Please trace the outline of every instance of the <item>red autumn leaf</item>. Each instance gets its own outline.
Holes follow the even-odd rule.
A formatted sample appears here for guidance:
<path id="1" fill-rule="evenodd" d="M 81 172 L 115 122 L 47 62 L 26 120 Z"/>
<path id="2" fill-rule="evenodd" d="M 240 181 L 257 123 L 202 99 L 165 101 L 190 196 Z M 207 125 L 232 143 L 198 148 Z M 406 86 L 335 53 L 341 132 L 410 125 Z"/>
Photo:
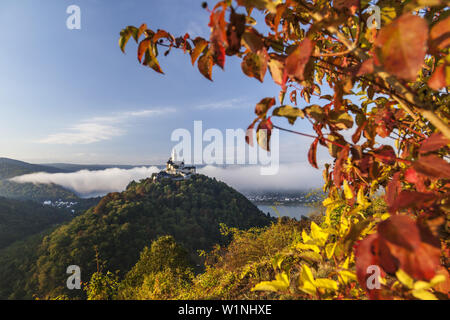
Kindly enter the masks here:
<path id="1" fill-rule="evenodd" d="M 407 216 L 399 215 L 395 215 L 390 217 L 390 218 L 379 223 L 377 228 L 379 236 L 385 240 L 390 242 L 398 246 L 404 247 L 409 250 L 413 250 L 419 246 L 421 241 L 418 228 L 414 220 Z"/>
<path id="2" fill-rule="evenodd" d="M 436 274 L 436 272 L 440 267 L 440 247 L 437 247 L 424 242 L 421 242 L 418 247 L 413 250 L 409 250 L 401 246 L 398 246 L 390 242 L 386 242 L 386 244 L 389 248 L 390 253 L 399 261 L 399 268 L 403 270 L 415 279 L 430 281 Z"/>
<path id="3" fill-rule="evenodd" d="M 432 154 L 433 155 L 424 156 L 420 157 L 419 160 L 415 161 L 413 164 L 414 169 L 418 172 L 422 174 L 431 178 L 444 179 L 450 179 L 450 165 L 448 162 L 437 156 Z"/>
<path id="4" fill-rule="evenodd" d="M 372 73 L 374 72 L 374 59 L 372 58 L 365 60 L 360 66 L 356 73 L 356 76 L 360 76 Z"/>
<path id="5" fill-rule="evenodd" d="M 442 64 L 436 68 L 432 75 L 429 79 L 427 83 L 429 87 L 435 90 L 439 90 L 442 88 L 447 86 L 446 77 L 446 64 Z"/>
<path id="6" fill-rule="evenodd" d="M 413 169 L 415 168 L 409 167 L 405 172 L 405 176 L 404 174 L 405 180 L 409 183 L 414 184 L 418 182 L 419 180 L 419 178 L 417 172 Z"/>
<path id="7" fill-rule="evenodd" d="M 242 14 L 236 14 L 234 10 L 230 13 L 230 23 L 228 24 L 226 33 L 227 39 L 227 44 L 226 55 L 233 55 L 239 52 L 241 47 L 241 39 L 243 34 L 245 30 L 246 16 Z"/>
<path id="8" fill-rule="evenodd" d="M 147 38 L 140 42 L 137 53 L 138 57 L 138 60 L 141 64 L 142 62 L 142 58 L 143 58 L 145 53 L 150 47 L 151 43 L 151 39 L 149 38 Z"/>
<path id="9" fill-rule="evenodd" d="M 285 73 L 286 75 L 294 78 L 300 80 L 304 80 L 304 71 L 305 67 L 309 60 L 312 52 L 313 47 L 313 43 L 309 38 L 305 38 L 290 55 L 286 58 L 286 62 Z"/>
<path id="10" fill-rule="evenodd" d="M 367 124 L 367 121 L 360 125 L 352 136 L 352 140 L 355 145 L 360 139 L 361 135 L 361 134 Z"/>
<path id="11" fill-rule="evenodd" d="M 316 153 L 317 155 L 317 147 L 319 140 L 320 139 L 315 139 L 311 145 L 311 146 L 308 153 L 308 159 L 310 163 L 314 168 L 318 169 L 317 160 Z"/>
<path id="12" fill-rule="evenodd" d="M 358 9 L 359 7 L 359 0 L 334 0 L 333 3 L 334 8 L 338 9 L 339 10 L 348 10 L 350 14 L 354 15 Z"/>
<path id="13" fill-rule="evenodd" d="M 441 133 L 433 133 L 431 136 L 422 142 L 420 147 L 419 150 L 420 153 L 426 153 L 437 150 L 444 147 L 449 144 L 450 144 L 450 141 Z"/>
<path id="14" fill-rule="evenodd" d="M 375 289 L 369 290 L 367 287 L 367 279 L 370 275 L 367 271 L 369 266 L 379 266 L 378 255 L 378 238 L 377 234 L 373 234 L 368 236 L 364 240 L 360 241 L 356 248 L 355 253 L 355 262 L 356 274 L 358 281 L 362 288 L 363 288 L 370 293 L 372 299 L 375 299 L 379 297 L 379 290 Z"/>
<path id="15" fill-rule="evenodd" d="M 392 147 L 387 145 L 384 145 L 374 150 L 375 156 L 375 158 L 386 164 L 391 165 L 395 164 L 396 159 L 396 155 L 394 150 Z"/>
<path id="16" fill-rule="evenodd" d="M 399 193 L 401 189 L 401 183 L 399 179 L 400 177 L 400 172 L 398 172 L 394 174 L 392 179 L 388 184 L 386 188 L 385 199 L 387 205 L 390 213 L 395 213 L 396 209 L 395 204 Z"/>
<path id="17" fill-rule="evenodd" d="M 157 43 L 158 40 L 162 38 L 170 38 L 170 34 L 167 32 L 163 30 L 158 30 L 155 35 L 154 35 L 152 39 L 153 43 Z"/>
<path id="18" fill-rule="evenodd" d="M 295 104 L 297 104 L 297 92 L 298 91 L 295 90 L 291 91 L 290 96 L 289 94 L 290 100 L 291 102 Z"/>
<path id="19" fill-rule="evenodd" d="M 376 131 L 379 136 L 383 138 L 385 138 L 390 135 L 390 134 L 395 127 L 395 120 L 393 112 L 387 108 L 383 108 L 376 114 L 375 119 L 376 127 Z"/>
<path id="20" fill-rule="evenodd" d="M 225 45 L 227 40 L 226 33 L 225 10 L 219 10 L 217 11 L 213 11 L 210 16 L 210 21 L 209 25 L 211 28 L 211 33 L 210 38 L 211 44 L 212 54 L 214 61 L 217 65 L 223 69 L 225 64 Z"/>
<path id="21" fill-rule="evenodd" d="M 374 44 L 378 47 L 378 58 L 386 71 L 404 80 L 415 80 L 417 75 L 423 64 L 427 49 L 428 31 L 428 27 L 426 22 L 423 18 L 409 13 L 405 13 L 385 27 L 381 29 Z"/>
<path id="22" fill-rule="evenodd" d="M 437 49 L 438 50 L 442 50 L 450 46 L 450 17 L 448 17 L 443 20 L 439 22 L 435 25 L 432 28 L 430 32 L 430 38 L 431 46 Z"/>
<path id="23" fill-rule="evenodd" d="M 335 166 L 333 172 L 333 180 L 336 187 L 340 187 L 342 183 L 343 179 L 343 172 L 342 168 L 344 161 L 346 161 L 348 157 L 349 153 L 349 147 L 347 144 L 339 153 L 335 163 Z"/>
<path id="24" fill-rule="evenodd" d="M 424 208 L 428 207 L 433 204 L 436 200 L 436 196 L 431 193 L 425 193 L 416 191 L 402 190 L 399 194 L 394 205 L 396 210 L 396 211 L 407 208 Z"/>
<path id="25" fill-rule="evenodd" d="M 256 118 L 248 127 L 246 131 L 246 134 L 245 139 L 246 143 L 253 147 L 254 143 L 253 142 L 253 135 L 254 127 L 256 123 L 259 119 L 260 118 Z"/>
<path id="26" fill-rule="evenodd" d="M 398 267 L 416 279 L 429 280 L 435 276 L 437 271 L 440 267 L 440 242 L 431 233 L 428 228 L 415 222 L 413 219 L 407 216 L 395 215 L 377 225 L 380 244 L 388 249 L 390 254 L 394 259 L 390 258 L 385 261 L 380 257 L 380 264 L 384 269 L 386 266 L 384 262 L 392 265 L 393 259 L 398 265 Z"/>

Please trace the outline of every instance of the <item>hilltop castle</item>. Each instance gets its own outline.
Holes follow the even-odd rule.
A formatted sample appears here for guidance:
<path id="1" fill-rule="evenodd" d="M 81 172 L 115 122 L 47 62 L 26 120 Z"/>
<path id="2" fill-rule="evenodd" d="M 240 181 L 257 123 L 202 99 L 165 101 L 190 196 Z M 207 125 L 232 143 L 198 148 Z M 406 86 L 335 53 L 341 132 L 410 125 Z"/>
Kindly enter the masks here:
<path id="1" fill-rule="evenodd" d="M 153 177 L 154 180 L 158 180 L 164 178 L 170 178 L 176 180 L 181 180 L 190 178 L 194 174 L 196 174 L 196 166 L 186 166 L 183 160 L 181 161 L 177 161 L 176 156 L 175 150 L 173 150 L 172 155 L 169 159 L 166 164 L 166 169 L 161 171 Z"/>

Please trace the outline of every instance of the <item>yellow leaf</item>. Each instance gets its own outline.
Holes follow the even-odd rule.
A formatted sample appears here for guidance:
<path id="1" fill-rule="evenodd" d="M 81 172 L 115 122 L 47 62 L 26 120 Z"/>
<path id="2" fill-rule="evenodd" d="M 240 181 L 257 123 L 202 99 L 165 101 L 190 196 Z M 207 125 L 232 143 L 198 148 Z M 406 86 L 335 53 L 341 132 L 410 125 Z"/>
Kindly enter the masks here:
<path id="1" fill-rule="evenodd" d="M 339 280 L 345 284 L 347 284 L 350 280 L 357 281 L 356 274 L 350 271 L 346 270 L 343 270 L 339 272 L 340 275 Z"/>
<path id="2" fill-rule="evenodd" d="M 299 254 L 299 256 L 301 259 L 316 263 L 319 263 L 323 261 L 322 256 L 318 253 L 311 251 L 303 251 L 303 252 Z"/>
<path id="3" fill-rule="evenodd" d="M 320 278 L 322 279 L 316 279 L 315 282 L 315 286 L 321 288 L 333 290 L 337 290 L 338 289 L 338 285 L 336 281 L 324 278 Z"/>
<path id="4" fill-rule="evenodd" d="M 348 269 L 349 267 L 349 258 L 348 256 L 344 262 L 341 267 L 344 269 Z"/>
<path id="5" fill-rule="evenodd" d="M 311 241 L 312 239 L 305 231 L 304 229 L 302 232 L 302 238 L 304 243 L 307 243 Z"/>
<path id="6" fill-rule="evenodd" d="M 354 197 L 353 193 L 351 189 L 346 180 L 345 179 L 343 183 L 345 198 L 348 199 L 353 199 Z"/>
<path id="7" fill-rule="evenodd" d="M 425 281 L 418 281 L 416 282 L 415 282 L 413 286 L 414 290 L 424 290 L 428 289 L 432 287 L 431 284 Z"/>
<path id="8" fill-rule="evenodd" d="M 323 246 L 325 243 L 328 237 L 328 233 L 324 232 L 323 231 L 315 222 L 311 222 L 311 235 L 314 240 L 318 242 L 319 245 Z"/>
<path id="9" fill-rule="evenodd" d="M 297 249 L 302 250 L 311 250 L 317 253 L 320 253 L 320 250 L 318 246 L 316 245 L 308 244 L 298 243 L 296 246 Z"/>
<path id="10" fill-rule="evenodd" d="M 254 286 L 251 290 L 252 291 L 270 291 L 274 292 L 287 290 L 289 287 L 289 279 L 287 274 L 283 272 L 282 274 L 277 274 L 275 278 L 277 278 L 275 280 L 271 281 L 263 281 Z"/>
<path id="11" fill-rule="evenodd" d="M 302 283 L 299 287 L 300 290 L 308 294 L 315 296 L 316 294 L 316 288 L 313 283 L 307 281 L 307 282 Z"/>
<path id="12" fill-rule="evenodd" d="M 385 220 L 389 218 L 390 216 L 390 214 L 389 213 L 385 213 L 381 216 L 381 220 Z"/>
<path id="13" fill-rule="evenodd" d="M 430 280 L 430 284 L 433 286 L 434 286 L 439 283 L 444 282 L 446 281 L 446 277 L 442 274 L 439 274 L 437 275 Z"/>
<path id="14" fill-rule="evenodd" d="M 301 281 L 308 281 L 312 283 L 314 283 L 314 278 L 311 269 L 305 264 L 302 265 L 301 276 L 300 274 Z"/>
<path id="15" fill-rule="evenodd" d="M 362 187 L 358 190 L 357 199 L 357 203 L 364 209 L 366 209 L 370 204 L 367 200 L 364 194 L 364 188 Z"/>
<path id="16" fill-rule="evenodd" d="M 413 296 L 421 300 L 438 300 L 433 294 L 425 290 L 413 290 L 412 293 Z"/>
<path id="17" fill-rule="evenodd" d="M 414 285 L 414 280 L 406 273 L 401 269 L 399 269 L 396 273 L 397 278 L 401 283 L 407 287 L 407 288 L 412 289 Z"/>
<path id="18" fill-rule="evenodd" d="M 337 242 L 333 243 L 331 243 L 327 244 L 325 248 L 326 254 L 328 259 L 331 259 L 334 254 L 335 249 L 337 245 Z"/>

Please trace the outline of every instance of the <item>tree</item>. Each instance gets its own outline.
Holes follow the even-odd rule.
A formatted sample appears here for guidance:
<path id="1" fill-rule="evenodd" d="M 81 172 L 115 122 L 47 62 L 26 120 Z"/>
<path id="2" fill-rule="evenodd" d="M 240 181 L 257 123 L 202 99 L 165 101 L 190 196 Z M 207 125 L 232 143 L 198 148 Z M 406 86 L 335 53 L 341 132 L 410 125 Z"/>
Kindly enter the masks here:
<path id="1" fill-rule="evenodd" d="M 302 244 L 305 251 L 316 252 L 335 269 L 328 281 L 314 278 L 309 267 L 304 267 L 300 276 L 300 289 L 315 298 L 328 292 L 334 298 L 351 296 L 355 278 L 371 298 L 418 298 L 427 299 L 448 297 L 450 283 L 448 271 L 449 216 L 448 199 L 450 172 L 448 157 L 450 139 L 449 114 L 450 59 L 449 50 L 450 16 L 445 1 L 411 1 L 317 0 L 288 0 L 282 1 L 260 0 L 219 1 L 211 10 L 204 4 L 210 15 L 211 38 L 192 37 L 188 34 L 178 38 L 160 28 L 155 32 L 144 24 L 139 27 L 129 26 L 121 31 L 119 44 L 123 52 L 131 36 L 138 44 L 138 61 L 160 73 L 164 73 L 158 61 L 159 49 L 166 48 L 165 55 L 176 49 L 189 53 L 192 65 L 196 63 L 201 74 L 211 81 L 213 65 L 223 69 L 228 55 L 241 58 L 243 74 L 263 82 L 269 69 L 272 80 L 281 87 L 277 102 L 274 96 L 263 98 L 255 107 L 256 117 L 247 129 L 247 142 L 251 143 L 255 127 L 258 145 L 270 151 L 270 134 L 274 128 L 313 138 L 307 157 L 312 166 L 317 169 L 316 151 L 319 145 L 328 148 L 335 163 L 325 165 L 324 176 L 328 198 L 324 201 L 327 211 L 322 226 L 314 225 L 309 235 L 305 233 Z M 292 125 L 300 118 L 310 122 L 316 135 L 298 132 L 277 126 L 275 119 L 284 116 Z M 370 196 L 384 189 L 388 211 L 381 214 L 370 213 Z M 374 289 L 368 288 L 367 281 L 372 275 L 366 271 L 374 264 L 381 271 L 381 285 Z M 373 11 L 369 7 L 372 3 L 380 8 L 382 25 L 380 31 L 368 25 Z M 255 11 L 264 14 L 264 33 L 255 28 Z M 297 107 L 302 98 L 308 105 L 312 96 L 318 97 L 323 103 Z M 333 90 L 332 95 L 321 95 L 321 89 L 327 86 Z M 276 281 L 289 282 L 289 275 L 278 275 Z M 352 103 L 350 96 L 360 96 L 361 104 Z M 288 290 L 284 283 L 275 288 Z M 351 132 L 351 138 L 345 137 L 344 132 Z"/>

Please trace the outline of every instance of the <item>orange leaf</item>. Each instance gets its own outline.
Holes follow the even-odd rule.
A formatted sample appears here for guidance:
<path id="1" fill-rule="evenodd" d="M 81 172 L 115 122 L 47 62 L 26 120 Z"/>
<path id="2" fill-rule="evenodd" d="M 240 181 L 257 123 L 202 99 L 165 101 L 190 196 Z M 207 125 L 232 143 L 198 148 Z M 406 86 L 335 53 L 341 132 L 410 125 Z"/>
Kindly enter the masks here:
<path id="1" fill-rule="evenodd" d="M 428 26 L 425 20 L 420 17 L 407 12 L 388 25 L 381 29 L 374 44 L 378 47 L 378 58 L 386 71 L 404 80 L 415 80 L 418 72 L 422 67 L 427 49 L 428 31 Z"/>
<path id="2" fill-rule="evenodd" d="M 138 51 L 138 60 L 141 64 L 142 63 L 142 59 L 145 53 L 150 47 L 151 43 L 151 39 L 149 38 L 148 38 L 144 40 L 139 44 Z"/>
<path id="3" fill-rule="evenodd" d="M 191 61 L 193 66 L 195 63 L 195 62 L 199 56 L 204 50 L 207 47 L 208 43 L 206 40 L 200 37 L 197 37 L 194 41 L 195 46 L 194 50 L 191 51 Z"/>
<path id="4" fill-rule="evenodd" d="M 201 74 L 207 78 L 208 79 L 212 81 L 212 72 L 213 60 L 210 54 L 208 53 L 206 54 L 204 54 L 199 58 L 198 63 L 198 68 Z"/>
<path id="5" fill-rule="evenodd" d="M 432 46 L 438 50 L 442 50 L 450 46 L 450 17 L 447 17 L 447 18 L 439 22 L 431 28 L 430 37 L 431 46 Z"/>
<path id="6" fill-rule="evenodd" d="M 286 59 L 286 63 L 285 72 L 287 75 L 299 80 L 304 80 L 304 71 L 305 67 L 309 60 L 312 52 L 313 47 L 313 43 L 309 38 L 305 38 L 297 47 Z"/>
<path id="7" fill-rule="evenodd" d="M 315 139 L 311 145 L 311 146 L 308 153 L 308 159 L 310 163 L 314 168 L 318 169 L 316 154 L 317 154 L 317 147 L 319 140 L 320 139 Z"/>

